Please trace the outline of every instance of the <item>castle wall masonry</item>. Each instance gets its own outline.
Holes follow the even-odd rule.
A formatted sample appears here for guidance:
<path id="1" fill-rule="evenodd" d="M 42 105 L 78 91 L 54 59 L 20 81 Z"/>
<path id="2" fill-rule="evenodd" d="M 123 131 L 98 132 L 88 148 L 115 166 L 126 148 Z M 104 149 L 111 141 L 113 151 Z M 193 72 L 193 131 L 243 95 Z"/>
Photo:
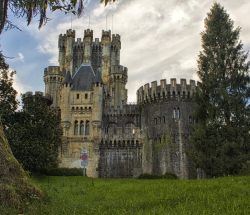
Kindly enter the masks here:
<path id="1" fill-rule="evenodd" d="M 187 154 L 189 138 L 192 126 L 195 122 L 193 111 L 195 107 L 194 94 L 197 86 L 194 80 L 187 81 L 186 79 L 176 80 L 177 79 L 155 81 L 146 84 L 137 90 L 137 104 L 128 104 L 126 84 L 128 77 L 128 69 L 120 64 L 121 37 L 117 34 L 111 35 L 111 31 L 102 31 L 101 39 L 93 38 L 93 31 L 89 29 L 85 30 L 83 37 L 76 39 L 74 30 L 70 29 L 64 34 L 60 34 L 58 42 L 59 54 L 58 58 L 59 66 L 49 67 L 44 70 L 45 95 L 50 97 L 53 102 L 52 106 L 61 109 L 61 124 L 63 128 L 63 144 L 60 148 L 60 167 L 81 167 L 80 153 L 84 150 L 88 152 L 89 159 L 87 169 L 87 175 L 93 177 L 119 178 L 136 177 L 144 173 L 162 175 L 166 173 L 172 173 L 181 178 L 187 178 L 194 177 L 192 166 Z"/>

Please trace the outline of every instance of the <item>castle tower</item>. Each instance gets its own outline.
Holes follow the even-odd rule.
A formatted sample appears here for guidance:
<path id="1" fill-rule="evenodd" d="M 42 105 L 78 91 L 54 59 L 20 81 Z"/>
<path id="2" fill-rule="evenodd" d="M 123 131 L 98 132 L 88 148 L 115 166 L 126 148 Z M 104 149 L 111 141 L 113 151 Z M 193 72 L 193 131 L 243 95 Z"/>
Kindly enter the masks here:
<path id="1" fill-rule="evenodd" d="M 111 31 L 104 31 L 103 29 L 102 34 L 101 42 L 102 46 L 102 80 L 104 85 L 108 84 L 109 80 L 110 69 L 111 65 L 111 59 L 110 61 L 111 53 Z"/>
<path id="2" fill-rule="evenodd" d="M 93 34 L 93 30 L 88 29 L 84 31 L 84 38 L 83 40 L 84 48 L 83 63 L 86 64 L 90 64 L 91 62 L 91 56 L 92 52 L 91 47 L 92 49 Z"/>
<path id="3" fill-rule="evenodd" d="M 127 81 L 127 68 L 119 65 L 115 66 L 112 66 L 111 71 L 110 81 L 109 84 L 110 96 L 111 98 L 110 105 L 116 108 L 118 107 L 122 108 L 123 105 L 127 103 L 127 89 L 125 88 Z"/>
<path id="4" fill-rule="evenodd" d="M 95 40 L 92 45 L 92 49 L 91 62 L 92 67 L 95 72 L 100 68 L 101 68 L 102 58 L 102 49 L 101 44 L 99 40 L 99 38 L 95 38 Z"/>
<path id="5" fill-rule="evenodd" d="M 67 29 L 66 36 L 66 46 L 65 63 L 65 69 L 66 71 L 70 71 L 72 75 L 74 71 L 73 64 L 73 48 L 75 40 L 75 30 L 69 29 L 68 31 Z"/>
<path id="6" fill-rule="evenodd" d="M 116 34 L 114 34 L 112 35 L 111 50 L 111 66 L 118 65 L 120 65 L 120 52 L 121 46 L 120 35 Z"/>
<path id="7" fill-rule="evenodd" d="M 65 60 L 66 54 L 66 35 L 64 34 L 65 35 L 60 34 L 59 37 L 58 42 L 59 56 L 58 60 L 61 72 L 62 71 L 65 69 L 66 58 Z"/>
<path id="8" fill-rule="evenodd" d="M 79 68 L 82 63 L 83 59 L 83 51 L 84 53 L 83 49 L 84 45 L 83 47 L 83 41 L 82 43 L 81 38 L 77 38 L 77 40 L 74 44 L 73 57 L 73 69 L 74 69 L 73 73 Z"/>
<path id="9" fill-rule="evenodd" d="M 56 66 L 50 66 L 44 70 L 44 74 L 45 92 L 45 96 L 49 96 L 51 97 L 53 102 L 52 107 L 59 107 L 60 97 L 59 92 L 60 94 L 60 89 L 64 78 L 63 74 L 60 71 L 60 67 Z"/>

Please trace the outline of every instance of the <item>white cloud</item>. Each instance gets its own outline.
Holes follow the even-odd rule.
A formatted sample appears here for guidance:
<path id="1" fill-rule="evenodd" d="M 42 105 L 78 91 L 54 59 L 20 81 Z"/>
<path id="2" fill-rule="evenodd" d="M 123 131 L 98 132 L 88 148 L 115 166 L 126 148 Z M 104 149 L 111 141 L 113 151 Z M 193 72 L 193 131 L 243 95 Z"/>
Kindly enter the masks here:
<path id="1" fill-rule="evenodd" d="M 13 63 L 14 62 L 24 62 L 24 57 L 23 53 L 19 52 L 18 52 L 16 57 L 15 57 L 8 59 L 9 61 Z"/>
<path id="2" fill-rule="evenodd" d="M 122 42 L 121 61 L 129 70 L 129 81 L 127 87 L 129 90 L 129 101 L 135 101 L 136 91 L 141 85 L 155 80 L 176 78 L 198 79 L 196 72 L 196 62 L 199 51 L 201 49 L 200 38 L 200 33 L 203 29 L 203 21 L 212 4 L 212 0 L 205 0 L 201 1 L 195 0 L 159 0 L 155 1 L 149 0 L 120 0 L 110 6 L 105 7 L 99 4 L 94 9 L 90 11 L 86 7 L 86 14 L 90 15 L 91 19 L 91 27 L 94 31 L 95 37 L 100 37 L 101 30 L 106 28 L 106 15 L 108 15 L 108 28 L 112 29 L 112 13 L 114 16 L 113 28 L 115 32 L 120 34 Z M 38 33 L 37 26 L 32 26 L 30 33 L 39 41 L 38 46 L 38 50 L 43 54 L 47 54 L 51 57 L 48 63 L 53 64 L 57 64 L 58 53 L 57 46 L 58 35 L 65 32 L 71 25 L 71 20 L 70 16 L 57 17 L 54 15 L 53 19 Z M 250 2 L 246 0 L 240 2 L 233 0 L 219 0 L 225 7 L 234 21 L 236 26 L 242 26 L 241 34 L 245 47 L 250 47 L 250 23 L 246 21 L 250 7 Z M 78 37 L 83 37 L 83 30 L 89 26 L 89 20 L 87 16 L 84 16 L 79 19 L 73 18 L 73 27 L 76 31 Z"/>

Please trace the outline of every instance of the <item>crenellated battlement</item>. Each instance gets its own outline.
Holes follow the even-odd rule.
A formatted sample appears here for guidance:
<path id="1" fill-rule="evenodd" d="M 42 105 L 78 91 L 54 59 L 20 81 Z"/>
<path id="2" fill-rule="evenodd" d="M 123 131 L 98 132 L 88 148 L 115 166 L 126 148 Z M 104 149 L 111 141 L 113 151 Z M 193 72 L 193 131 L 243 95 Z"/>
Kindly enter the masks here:
<path id="1" fill-rule="evenodd" d="M 66 35 L 67 37 L 71 37 L 75 38 L 75 30 L 69 29 L 66 31 Z"/>
<path id="2" fill-rule="evenodd" d="M 119 34 L 112 34 L 112 46 L 117 48 L 120 49 L 121 47 L 121 39 Z"/>
<path id="3" fill-rule="evenodd" d="M 128 70 L 128 68 L 121 65 L 115 65 L 111 67 L 111 74 L 121 74 L 127 76 Z"/>
<path id="4" fill-rule="evenodd" d="M 93 38 L 93 30 L 89 29 L 85 29 L 87 30 L 84 30 L 84 38 L 89 37 Z"/>
<path id="5" fill-rule="evenodd" d="M 77 38 L 77 39 L 74 43 L 73 45 L 74 49 L 78 50 L 78 51 L 83 49 L 83 43 L 81 39 L 82 38 Z"/>
<path id="6" fill-rule="evenodd" d="M 177 99 L 175 98 L 191 99 L 193 96 L 195 92 L 197 86 L 195 81 L 194 80 L 190 80 L 188 84 L 186 79 L 180 79 L 179 83 L 176 82 L 178 81 L 174 78 L 170 79 L 170 83 L 168 84 L 166 79 L 162 79 L 159 84 L 155 81 L 151 82 L 151 84 L 148 83 L 143 86 L 140 87 L 137 91 L 137 103 L 139 104 L 155 102 L 160 101 L 167 99 Z"/>
<path id="7" fill-rule="evenodd" d="M 102 40 L 106 40 L 110 41 L 111 39 L 111 30 L 105 31 L 106 30 L 102 30 L 102 36 L 101 40 L 104 41 Z"/>
<path id="8" fill-rule="evenodd" d="M 38 97 L 40 98 L 41 96 L 47 104 L 47 105 L 51 105 L 52 104 L 52 100 L 51 96 L 45 95 L 44 94 L 44 93 L 39 91 L 35 91 L 35 93 L 34 93 L 30 91 L 27 92 L 22 95 L 24 101 L 25 103 L 25 100 L 30 98 L 35 99 Z"/>
<path id="9" fill-rule="evenodd" d="M 44 73 L 45 77 L 47 75 L 61 75 L 60 68 L 59 66 L 48 66 L 48 67 L 44 69 Z"/>
<path id="10" fill-rule="evenodd" d="M 61 48 L 65 48 L 66 36 L 66 34 L 62 35 L 64 34 L 60 34 L 59 36 L 58 43 L 58 48 L 63 49 Z"/>

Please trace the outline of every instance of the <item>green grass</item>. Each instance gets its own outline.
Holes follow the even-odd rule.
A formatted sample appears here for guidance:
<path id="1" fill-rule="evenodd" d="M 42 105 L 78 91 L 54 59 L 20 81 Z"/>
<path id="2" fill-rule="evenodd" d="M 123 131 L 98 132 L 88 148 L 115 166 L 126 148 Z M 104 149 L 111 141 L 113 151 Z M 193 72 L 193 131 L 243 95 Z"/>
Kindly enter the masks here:
<path id="1" fill-rule="evenodd" d="M 135 214 L 148 215 L 146 214 L 175 215 L 224 215 L 222 214 L 234 215 L 238 214 L 243 215 L 250 215 L 250 176 L 234 177 L 228 177 L 206 180 L 164 180 L 166 179 L 152 180 L 124 179 L 93 179 L 86 178 L 75 176 L 77 177 L 54 177 L 34 178 L 34 182 L 46 192 L 46 198 L 41 202 L 33 202 L 31 205 L 25 206 L 24 214 L 37 215 L 43 214 L 50 215 L 75 215 L 84 214 L 104 215 L 127 214 L 131 215 Z M 0 208 L 0 214 L 17 214 L 15 210 Z"/>

